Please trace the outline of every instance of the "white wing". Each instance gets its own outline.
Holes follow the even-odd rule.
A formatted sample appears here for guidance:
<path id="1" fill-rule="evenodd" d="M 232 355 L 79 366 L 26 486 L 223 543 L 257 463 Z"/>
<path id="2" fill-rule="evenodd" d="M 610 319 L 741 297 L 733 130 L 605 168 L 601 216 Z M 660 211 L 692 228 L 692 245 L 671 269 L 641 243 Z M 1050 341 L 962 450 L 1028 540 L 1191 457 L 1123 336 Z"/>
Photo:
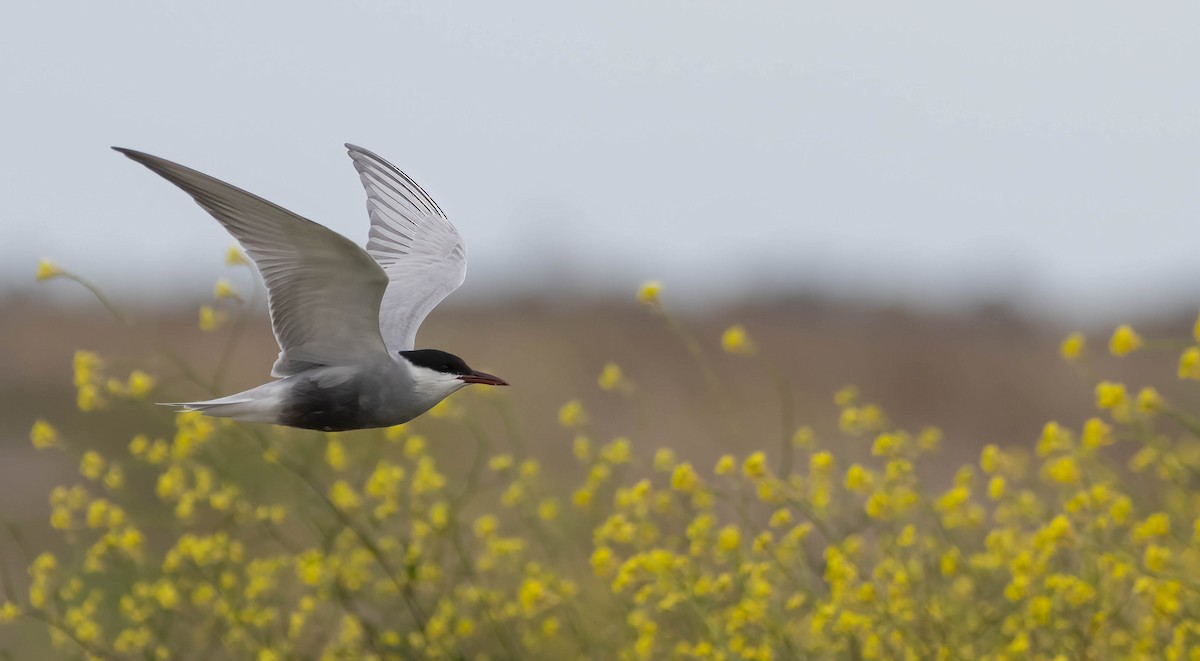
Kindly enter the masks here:
<path id="1" fill-rule="evenodd" d="M 254 195 L 189 168 L 141 152 L 114 148 L 182 189 L 215 218 L 239 241 L 256 265 L 267 288 L 273 330 L 281 351 L 272 371 L 272 376 L 287 376 L 314 365 L 334 365 L 358 362 L 386 351 L 379 330 L 379 308 L 388 277 L 366 252 L 339 234 Z"/>
<path id="2" fill-rule="evenodd" d="M 465 242 L 437 204 L 417 183 L 382 158 L 362 148 L 346 144 L 368 196 L 367 205 L 371 224 L 366 250 L 384 268 L 389 280 L 380 311 L 379 326 L 388 349 L 394 352 L 414 349 L 417 328 L 433 308 L 463 283 L 466 270 Z"/>

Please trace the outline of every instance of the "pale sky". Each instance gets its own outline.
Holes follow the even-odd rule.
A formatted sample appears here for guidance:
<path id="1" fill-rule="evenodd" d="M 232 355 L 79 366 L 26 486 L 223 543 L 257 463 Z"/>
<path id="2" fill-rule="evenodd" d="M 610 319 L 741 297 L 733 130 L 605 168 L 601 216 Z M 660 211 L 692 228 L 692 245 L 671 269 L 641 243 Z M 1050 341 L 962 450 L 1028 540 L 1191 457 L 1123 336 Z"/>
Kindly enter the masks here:
<path id="1" fill-rule="evenodd" d="M 180 191 L 107 148 L 116 145 L 147 151 L 207 172 L 364 242 L 367 223 L 362 191 L 341 143 L 360 143 L 406 170 L 436 198 L 466 237 L 470 264 L 462 298 L 541 285 L 562 291 L 630 291 L 643 278 L 659 278 L 683 298 L 732 297 L 767 286 L 944 306 L 978 294 L 1008 296 L 1035 309 L 1087 315 L 1200 303 L 1200 6 L 1195 3 L 1035 2 L 990 3 L 607 1 L 409 3 L 377 0 L 336 3 L 205 0 L 201 2 L 7 3 L 0 13 L 0 86 L 5 130 L 0 166 L 0 286 L 28 286 L 38 257 L 47 256 L 126 296 L 199 297 L 209 292 L 231 238 Z"/>

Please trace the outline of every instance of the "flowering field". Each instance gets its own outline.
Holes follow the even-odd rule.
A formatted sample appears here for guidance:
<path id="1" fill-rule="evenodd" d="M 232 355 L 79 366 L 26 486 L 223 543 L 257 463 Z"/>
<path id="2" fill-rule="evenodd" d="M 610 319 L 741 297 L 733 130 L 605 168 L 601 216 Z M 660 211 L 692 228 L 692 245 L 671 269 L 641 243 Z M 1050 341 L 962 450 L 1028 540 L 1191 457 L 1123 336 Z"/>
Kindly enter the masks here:
<path id="1" fill-rule="evenodd" d="M 1127 385 L 1106 379 L 1102 366 L 1169 353 L 1173 365 L 1157 385 L 1200 380 L 1200 321 L 1174 338 L 1145 338 L 1123 325 L 1098 348 L 1072 333 L 1059 351 L 1079 371 L 1079 389 L 1095 393 L 1095 416 L 1073 426 L 1048 420 L 1040 437 L 1023 450 L 988 445 L 973 462 L 948 471 L 938 457 L 943 436 L 936 428 L 899 429 L 868 396 L 849 386 L 831 394 L 839 414 L 834 424 L 798 419 L 791 377 L 774 366 L 748 329 L 732 325 L 717 342 L 700 341 L 663 303 L 659 287 L 651 282 L 637 296 L 688 351 L 710 397 L 696 414 L 733 426 L 714 355 L 722 351 L 755 366 L 777 394 L 778 433 L 758 440 L 760 449 L 701 463 L 673 442 L 651 447 L 639 435 L 599 437 L 586 400 L 564 400 L 557 416 L 563 443 L 573 448 L 575 468 L 550 470 L 527 450 L 511 402 L 495 390 L 459 394 L 411 426 L 330 435 L 177 414 L 172 434 L 139 433 L 111 444 L 62 432 L 53 420 L 32 421 L 31 444 L 78 462 L 78 479 L 49 489 L 50 524 L 65 540 L 57 553 L 34 547 L 14 525 L 0 533 L 0 555 L 23 557 L 26 575 L 0 575 L 0 646 L 19 658 L 172 658 L 731 659 L 838 658 L 856 659 L 1200 658 L 1200 497 L 1200 410 L 1167 400 L 1152 384 Z M 157 430 L 168 413 L 149 402 L 210 388 L 224 360 L 202 370 L 179 359 L 155 374 L 81 350 L 73 365 L 77 408 L 86 412 L 122 407 Z M 251 305 L 224 281 L 198 316 L 200 325 L 235 342 Z M 643 397 L 638 374 L 655 366 L 607 364 L 596 376 L 598 386 L 636 410 Z M 437 461 L 430 449 L 449 430 L 466 441 L 458 461 Z M 46 262 L 38 277 L 84 281 Z M 512 424 L 498 437 L 482 420 L 496 415 Z"/>

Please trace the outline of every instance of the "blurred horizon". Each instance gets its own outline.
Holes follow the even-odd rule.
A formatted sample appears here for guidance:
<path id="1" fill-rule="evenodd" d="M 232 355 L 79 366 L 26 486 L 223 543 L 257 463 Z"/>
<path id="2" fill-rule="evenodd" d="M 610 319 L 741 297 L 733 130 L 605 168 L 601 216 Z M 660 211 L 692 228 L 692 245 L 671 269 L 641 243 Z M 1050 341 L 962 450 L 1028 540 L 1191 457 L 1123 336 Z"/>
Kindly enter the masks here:
<path id="1" fill-rule="evenodd" d="M 205 296 L 231 238 L 182 193 L 107 148 L 113 144 L 148 151 L 231 182 L 362 242 L 368 229 L 362 193 L 341 143 L 363 144 L 406 171 L 432 193 L 466 237 L 470 261 L 468 280 L 450 304 L 534 296 L 626 296 L 641 280 L 660 279 L 682 303 L 703 307 L 752 298 L 812 296 L 949 310 L 998 301 L 1043 318 L 1094 321 L 1197 307 L 1200 268 L 1193 229 L 1200 214 L 1200 84 L 1189 63 L 1200 61 L 1200 6 L 1175 2 L 1150 13 L 1140 6 L 1097 3 L 905 6 L 622 2 L 565 6 L 547 2 L 429 5 L 377 0 L 330 7 L 310 2 L 237 4 L 216 0 L 204 3 L 73 5 L 69 22 L 55 4 L 23 3 L 10 7 L 0 30 L 0 83 L 8 91 L 6 156 L 0 159 L 0 291 L 24 290 L 42 256 L 95 280 L 115 296 L 166 302 Z"/>

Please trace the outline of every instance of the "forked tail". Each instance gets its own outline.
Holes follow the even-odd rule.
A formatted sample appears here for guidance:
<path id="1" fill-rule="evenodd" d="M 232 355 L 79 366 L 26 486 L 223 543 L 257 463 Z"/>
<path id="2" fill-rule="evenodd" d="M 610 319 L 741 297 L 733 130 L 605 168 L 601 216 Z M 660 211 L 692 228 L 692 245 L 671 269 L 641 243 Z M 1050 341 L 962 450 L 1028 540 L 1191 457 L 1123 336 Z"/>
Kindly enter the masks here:
<path id="1" fill-rule="evenodd" d="M 159 405 L 177 407 L 180 412 L 199 412 L 208 416 L 228 418 L 242 421 L 272 423 L 277 421 L 279 408 L 277 400 L 273 398 L 259 398 L 248 396 L 250 391 L 243 393 L 206 401 L 170 403 L 159 403 Z"/>

